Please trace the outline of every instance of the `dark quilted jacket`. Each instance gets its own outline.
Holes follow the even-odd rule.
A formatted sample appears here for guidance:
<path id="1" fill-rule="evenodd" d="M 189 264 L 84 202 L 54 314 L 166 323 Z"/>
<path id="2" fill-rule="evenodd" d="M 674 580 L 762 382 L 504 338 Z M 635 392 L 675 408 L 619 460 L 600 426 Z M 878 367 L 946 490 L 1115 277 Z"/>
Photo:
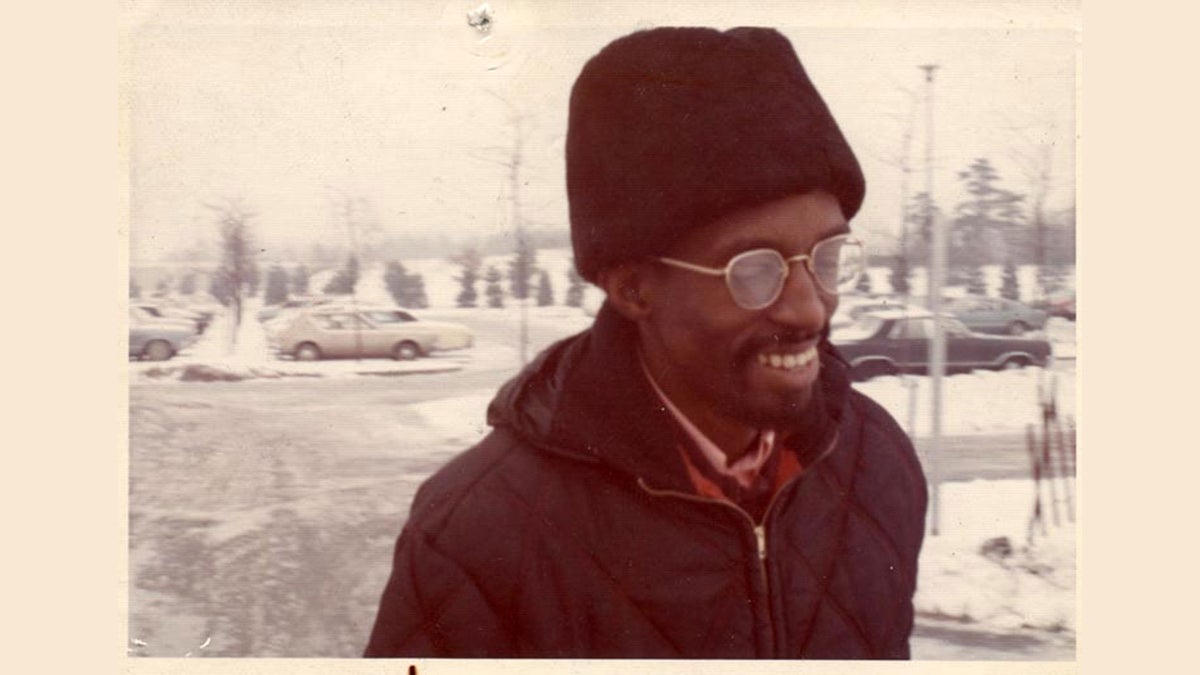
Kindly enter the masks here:
<path id="1" fill-rule="evenodd" d="M 681 431 L 654 397 L 632 356 L 632 326 L 605 308 L 592 329 L 553 346 L 501 390 L 489 409 L 490 435 L 444 467 L 420 488 L 395 550 L 394 565 L 366 651 L 366 656 L 728 658 L 908 658 L 913 615 L 912 602 L 926 506 L 925 482 L 910 442 L 883 408 L 849 388 L 843 366 L 829 346 L 822 353 L 822 389 L 837 425 L 800 458 L 807 469 L 777 494 L 761 528 L 736 506 L 695 496 L 677 451 Z"/>

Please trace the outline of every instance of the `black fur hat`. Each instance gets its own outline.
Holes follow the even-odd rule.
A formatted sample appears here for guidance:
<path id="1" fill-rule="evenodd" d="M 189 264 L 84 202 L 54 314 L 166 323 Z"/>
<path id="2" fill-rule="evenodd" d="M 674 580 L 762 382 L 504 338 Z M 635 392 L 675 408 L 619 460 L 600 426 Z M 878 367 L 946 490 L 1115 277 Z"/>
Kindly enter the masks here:
<path id="1" fill-rule="evenodd" d="M 567 183 L 574 254 L 579 274 L 595 283 L 601 269 L 645 255 L 662 255 L 683 233 L 734 212 L 788 196 L 822 189 L 837 197 L 847 220 L 859 210 L 865 193 L 864 179 L 856 158 L 785 36 L 770 28 L 738 28 L 723 32 L 706 28 L 660 28 L 633 33 L 609 44 L 586 64 L 572 89 L 566 147 Z"/>

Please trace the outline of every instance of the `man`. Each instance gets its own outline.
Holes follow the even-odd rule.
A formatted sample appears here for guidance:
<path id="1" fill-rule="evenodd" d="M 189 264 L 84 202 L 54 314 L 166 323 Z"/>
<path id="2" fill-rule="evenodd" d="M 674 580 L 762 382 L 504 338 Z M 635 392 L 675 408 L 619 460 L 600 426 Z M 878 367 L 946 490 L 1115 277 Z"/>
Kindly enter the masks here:
<path id="1" fill-rule="evenodd" d="M 769 29 L 684 29 L 644 30 L 611 43 L 585 66 L 572 91 L 566 153 L 572 236 L 577 269 L 608 294 L 592 328 L 549 348 L 497 394 L 487 413 L 493 432 L 422 485 L 396 548 L 393 568 L 366 651 L 367 656 L 725 658 L 908 658 L 917 558 L 923 534 L 927 492 L 912 445 L 886 411 L 849 387 L 845 366 L 826 339 L 839 291 L 855 284 L 864 259 L 847 223 L 862 203 L 865 185 L 857 161 L 785 37 Z"/>

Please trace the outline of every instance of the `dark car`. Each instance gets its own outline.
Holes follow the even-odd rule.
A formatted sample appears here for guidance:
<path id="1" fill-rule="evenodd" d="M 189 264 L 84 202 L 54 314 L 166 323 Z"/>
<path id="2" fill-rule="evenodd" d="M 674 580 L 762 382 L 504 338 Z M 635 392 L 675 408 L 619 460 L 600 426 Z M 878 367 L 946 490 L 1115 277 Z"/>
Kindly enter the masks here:
<path id="1" fill-rule="evenodd" d="M 1021 335 L 1031 330 L 1043 330 L 1047 319 L 1047 313 L 1039 309 L 1032 308 L 1014 300 L 978 295 L 968 295 L 963 297 L 949 299 L 944 302 L 941 311 L 959 320 L 968 328 L 976 332 L 1015 335 Z"/>
<path id="2" fill-rule="evenodd" d="M 928 311 L 908 310 L 874 312 L 865 314 L 853 325 L 834 332 L 830 340 L 849 364 L 853 378 L 860 381 L 879 375 L 927 372 L 929 343 L 933 335 L 936 320 L 942 322 L 945 336 L 947 372 L 961 372 L 978 368 L 998 369 L 1048 365 L 1051 355 L 1051 344 L 1039 336 L 1030 338 L 986 335 L 970 331 L 958 320 L 944 316 L 937 319 Z"/>

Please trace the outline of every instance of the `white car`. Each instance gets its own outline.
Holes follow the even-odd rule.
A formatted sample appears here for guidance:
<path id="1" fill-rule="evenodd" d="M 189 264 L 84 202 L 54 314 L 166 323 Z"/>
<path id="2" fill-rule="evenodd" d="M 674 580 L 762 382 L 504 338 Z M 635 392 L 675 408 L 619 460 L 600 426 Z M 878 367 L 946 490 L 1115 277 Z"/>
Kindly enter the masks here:
<path id="1" fill-rule="evenodd" d="M 473 346 L 473 335 L 468 327 L 455 323 L 421 320 L 402 308 L 360 304 L 331 304 L 299 309 L 286 324 L 268 335 L 269 343 L 281 354 L 299 360 L 315 360 L 331 358 L 371 358 L 388 357 L 400 360 L 414 359 L 437 351 L 467 348 Z"/>
<path id="2" fill-rule="evenodd" d="M 187 322 L 155 319 L 131 307 L 129 326 L 129 355 L 136 358 L 154 361 L 161 361 L 169 359 L 179 352 L 195 343 L 199 336 L 192 325 Z"/>
<path id="3" fill-rule="evenodd" d="M 198 323 L 195 319 L 189 318 L 166 316 L 161 312 L 155 311 L 149 307 L 131 303 L 129 310 L 130 324 L 153 323 L 160 326 L 172 326 L 190 331 L 198 335 L 200 331 Z"/>

